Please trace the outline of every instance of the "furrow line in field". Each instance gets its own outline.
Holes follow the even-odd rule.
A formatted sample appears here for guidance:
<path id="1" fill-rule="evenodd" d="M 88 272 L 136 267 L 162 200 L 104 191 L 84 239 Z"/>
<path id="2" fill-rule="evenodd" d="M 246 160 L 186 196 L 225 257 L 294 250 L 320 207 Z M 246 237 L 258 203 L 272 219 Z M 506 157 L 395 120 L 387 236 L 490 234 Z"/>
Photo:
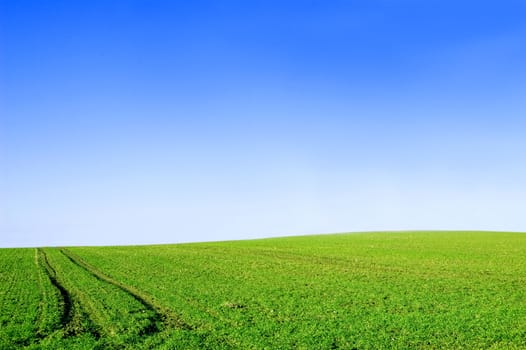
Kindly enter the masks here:
<path id="1" fill-rule="evenodd" d="M 82 268 L 99 280 L 106 282 L 118 288 L 132 297 L 146 308 L 154 313 L 154 318 L 150 328 L 145 331 L 146 334 L 151 334 L 163 331 L 157 325 L 159 320 L 165 328 L 176 328 L 186 330 L 191 330 L 195 328 L 184 321 L 176 314 L 170 310 L 154 301 L 152 297 L 133 287 L 114 279 L 90 264 L 77 255 L 64 248 L 59 250 L 73 263 Z"/>
<path id="2" fill-rule="evenodd" d="M 57 289 L 60 295 L 62 303 L 62 313 L 60 319 L 61 328 L 65 337 L 74 336 L 88 332 L 96 338 L 101 336 L 91 327 L 86 328 L 80 325 L 83 325 L 82 319 L 86 319 L 89 323 L 93 323 L 82 310 L 79 302 L 75 300 L 71 293 L 67 290 L 59 280 L 56 272 L 50 263 L 44 250 L 38 247 L 39 262 L 40 261 L 44 271 L 54 287 Z"/>
<path id="3" fill-rule="evenodd" d="M 71 296 L 69 292 L 61 285 L 56 276 L 56 272 L 49 262 L 45 253 L 42 249 L 38 249 L 40 256 L 40 260 L 48 277 L 53 285 L 60 293 L 63 304 L 63 310 L 60 322 L 65 329 L 66 326 L 73 317 L 73 304 Z"/>
<path id="4" fill-rule="evenodd" d="M 41 297 L 41 301 L 39 303 L 39 309 L 37 323 L 37 330 L 36 335 L 39 339 L 43 338 L 47 334 L 44 334 L 42 327 L 44 317 L 47 309 L 47 305 L 48 297 L 46 290 L 44 287 L 43 277 L 44 273 L 40 263 L 39 254 L 39 249 L 35 247 L 35 258 L 34 258 L 38 276 L 39 288 L 40 293 Z"/>

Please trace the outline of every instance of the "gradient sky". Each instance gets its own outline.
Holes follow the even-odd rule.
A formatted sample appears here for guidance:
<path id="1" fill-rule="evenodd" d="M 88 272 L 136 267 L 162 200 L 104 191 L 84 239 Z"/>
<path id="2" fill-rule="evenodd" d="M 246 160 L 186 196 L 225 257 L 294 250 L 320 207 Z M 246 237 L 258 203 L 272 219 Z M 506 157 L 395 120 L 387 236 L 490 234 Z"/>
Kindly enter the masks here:
<path id="1" fill-rule="evenodd" d="M 158 243 L 219 240 L 344 231 L 422 229 L 473 229 L 526 231 L 526 5 L 524 1 L 381 0 L 345 1 L 95 1 L 49 1 L 1 0 L 0 5 L 0 246 L 15 246 Z"/>

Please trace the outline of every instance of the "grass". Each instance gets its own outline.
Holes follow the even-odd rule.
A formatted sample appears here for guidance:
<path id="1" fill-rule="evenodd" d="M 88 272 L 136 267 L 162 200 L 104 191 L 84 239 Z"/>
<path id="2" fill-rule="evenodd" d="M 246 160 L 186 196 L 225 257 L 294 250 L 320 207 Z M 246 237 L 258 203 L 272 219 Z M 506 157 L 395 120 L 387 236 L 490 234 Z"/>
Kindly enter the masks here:
<path id="1" fill-rule="evenodd" d="M 0 348 L 137 349 L 210 348 L 287 349 L 291 348 L 318 349 L 480 349 L 526 349 L 526 234 L 487 232 L 395 232 L 307 236 L 244 241 L 147 246 L 85 247 L 0 250 Z"/>

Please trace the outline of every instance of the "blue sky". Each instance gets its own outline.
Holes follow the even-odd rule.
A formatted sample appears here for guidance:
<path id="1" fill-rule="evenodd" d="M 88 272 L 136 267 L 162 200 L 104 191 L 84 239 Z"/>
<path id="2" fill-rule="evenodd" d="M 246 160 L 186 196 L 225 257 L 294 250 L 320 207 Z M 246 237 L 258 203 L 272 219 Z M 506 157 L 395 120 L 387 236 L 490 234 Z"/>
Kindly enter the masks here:
<path id="1" fill-rule="evenodd" d="M 422 229 L 473 229 L 526 231 L 526 4 L 509 0 L 496 2 L 415 0 L 351 1 L 50 1 L 3 0 L 0 5 L 0 246 L 160 243 L 219 240 L 344 231 Z"/>

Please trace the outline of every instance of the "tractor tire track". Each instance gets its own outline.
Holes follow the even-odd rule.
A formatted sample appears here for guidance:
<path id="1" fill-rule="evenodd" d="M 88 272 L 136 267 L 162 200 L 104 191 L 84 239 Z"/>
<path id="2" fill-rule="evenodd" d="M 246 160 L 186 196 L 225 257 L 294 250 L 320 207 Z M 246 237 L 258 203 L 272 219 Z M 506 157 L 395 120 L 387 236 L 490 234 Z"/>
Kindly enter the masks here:
<path id="1" fill-rule="evenodd" d="M 60 329 L 62 329 L 64 337 L 76 336 L 85 333 L 89 333 L 97 339 L 100 338 L 100 334 L 94 327 L 92 321 L 83 310 L 80 304 L 66 288 L 62 284 L 59 280 L 56 272 L 50 263 L 45 252 L 42 248 L 38 248 L 38 259 L 44 271 L 54 287 L 58 290 L 61 299 L 62 313 L 60 319 Z"/>
<path id="2" fill-rule="evenodd" d="M 59 250 L 74 264 L 80 267 L 99 280 L 112 285 L 129 295 L 138 302 L 146 309 L 152 312 L 153 315 L 149 326 L 143 330 L 143 335 L 151 335 L 163 331 L 164 329 L 175 328 L 183 330 L 194 330 L 193 326 L 185 322 L 176 314 L 170 310 L 154 301 L 152 297 L 131 286 L 125 284 L 107 275 L 95 267 L 88 263 L 79 256 L 64 248 Z"/>
<path id="3" fill-rule="evenodd" d="M 36 338 L 40 340 L 44 338 L 48 335 L 45 329 L 44 322 L 45 316 L 48 311 L 48 304 L 49 300 L 48 292 L 44 286 L 44 279 L 47 278 L 51 280 L 41 261 L 40 255 L 41 255 L 39 248 L 35 248 L 35 253 L 34 260 L 37 271 L 38 276 L 38 280 L 40 295 L 41 300 L 40 300 L 38 309 L 39 309 L 38 319 L 36 321 L 37 325 L 36 330 Z M 53 330 L 58 330 L 60 323 L 56 326 Z M 56 289 L 55 285 L 51 282 L 52 286 Z"/>

